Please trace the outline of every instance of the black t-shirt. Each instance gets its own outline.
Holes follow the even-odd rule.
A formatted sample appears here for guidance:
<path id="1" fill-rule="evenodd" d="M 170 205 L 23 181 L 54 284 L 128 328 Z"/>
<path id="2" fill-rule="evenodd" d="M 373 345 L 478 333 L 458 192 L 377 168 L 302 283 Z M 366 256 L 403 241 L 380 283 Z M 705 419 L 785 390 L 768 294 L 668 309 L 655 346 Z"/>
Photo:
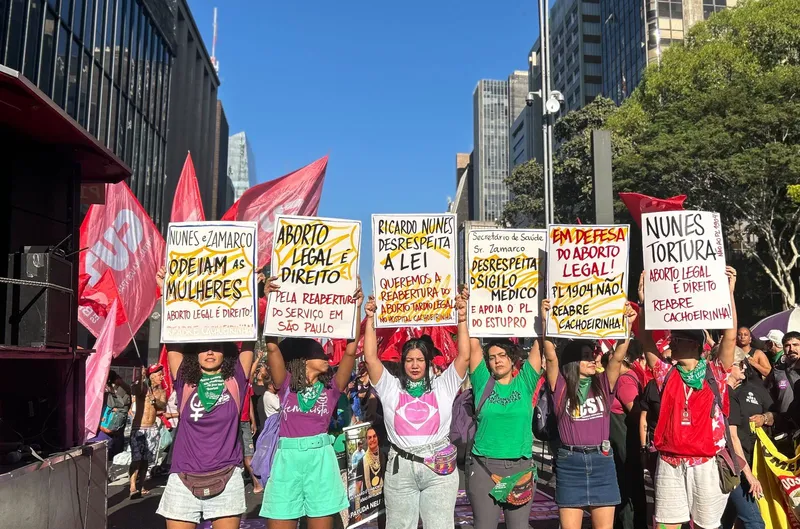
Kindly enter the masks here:
<path id="1" fill-rule="evenodd" d="M 641 410 L 647 412 L 647 419 L 648 436 L 651 440 L 659 418 L 661 402 L 661 398 L 659 390 L 655 380 L 653 379 L 648 382 L 643 391 L 640 401 Z"/>
<path id="2" fill-rule="evenodd" d="M 756 437 L 755 433 L 750 432 L 749 418 L 754 415 L 765 413 L 773 408 L 774 403 L 767 390 L 757 381 L 745 380 L 742 384 L 730 393 L 730 412 L 729 421 L 731 425 L 737 426 L 737 431 L 747 463 L 752 465 L 752 455 Z"/>

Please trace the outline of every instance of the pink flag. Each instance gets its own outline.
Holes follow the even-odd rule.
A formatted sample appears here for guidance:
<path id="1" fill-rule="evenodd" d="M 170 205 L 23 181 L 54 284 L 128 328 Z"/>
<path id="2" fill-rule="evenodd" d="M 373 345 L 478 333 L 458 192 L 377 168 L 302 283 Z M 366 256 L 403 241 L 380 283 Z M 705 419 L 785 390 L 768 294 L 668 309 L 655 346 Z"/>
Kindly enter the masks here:
<path id="1" fill-rule="evenodd" d="M 200 193 L 195 171 L 190 153 L 188 152 L 180 177 L 173 200 L 170 222 L 178 222 L 204 221 L 205 217 Z"/>
<path id="2" fill-rule="evenodd" d="M 116 318 L 118 301 L 114 301 L 97 338 L 95 346 L 95 352 L 89 356 L 86 362 L 85 373 L 85 416 L 84 420 L 85 440 L 94 437 L 97 433 L 105 399 L 104 394 L 113 355 L 114 336 L 117 327 L 113 324 Z"/>
<path id="3" fill-rule="evenodd" d="M 277 179 L 257 185 L 247 190 L 223 217 L 222 220 L 233 221 L 254 221 L 258 223 L 258 268 L 268 264 L 271 258 L 274 224 L 276 215 L 290 215 L 315 216 L 317 213 L 329 156 L 326 156 L 302 168 Z"/>
<path id="4" fill-rule="evenodd" d="M 106 205 L 91 205 L 80 229 L 80 248 L 89 248 L 80 254 L 79 277 L 88 276 L 87 287 L 95 287 L 105 271 L 110 270 L 119 294 L 120 309 L 127 315 L 127 321 L 118 327 L 114 335 L 113 351 L 115 356 L 119 355 L 129 343 L 132 337 L 149 317 L 157 300 L 156 274 L 164 259 L 164 240 L 154 224 L 125 183 L 106 185 Z M 103 328 L 106 317 L 96 313 L 91 305 L 79 306 L 79 321 L 97 338 Z"/>

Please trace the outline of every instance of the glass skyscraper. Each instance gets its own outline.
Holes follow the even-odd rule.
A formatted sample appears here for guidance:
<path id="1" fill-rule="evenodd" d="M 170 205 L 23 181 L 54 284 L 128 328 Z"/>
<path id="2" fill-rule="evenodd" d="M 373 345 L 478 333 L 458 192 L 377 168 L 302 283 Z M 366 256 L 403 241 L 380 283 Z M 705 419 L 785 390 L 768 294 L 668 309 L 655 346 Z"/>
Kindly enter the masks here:
<path id="1" fill-rule="evenodd" d="M 158 222 L 162 203 L 171 63 L 174 52 L 171 48 L 174 13 L 166 0 L 7 0 L 0 3 L 0 63 L 23 74 L 79 124 L 126 163 L 133 172 L 129 185 L 151 217 Z"/>
<path id="2" fill-rule="evenodd" d="M 250 144 L 246 136 L 245 132 L 240 132 L 230 136 L 228 143 L 228 177 L 234 192 L 233 201 L 238 200 L 248 188 L 256 185 L 257 181 L 256 176 L 255 157 Z"/>

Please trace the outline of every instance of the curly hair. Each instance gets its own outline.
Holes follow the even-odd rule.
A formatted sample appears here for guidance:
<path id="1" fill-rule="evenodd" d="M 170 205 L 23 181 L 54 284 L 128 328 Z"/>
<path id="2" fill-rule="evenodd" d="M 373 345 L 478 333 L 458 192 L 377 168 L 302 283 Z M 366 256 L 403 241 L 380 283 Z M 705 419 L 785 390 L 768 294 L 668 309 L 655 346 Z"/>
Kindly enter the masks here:
<path id="1" fill-rule="evenodd" d="M 523 353 L 520 347 L 507 338 L 496 338 L 488 341 L 483 349 L 484 358 L 487 368 L 489 367 L 489 350 L 493 347 L 501 348 L 506 354 L 513 366 L 523 357 Z"/>
<path id="2" fill-rule="evenodd" d="M 290 375 L 290 391 L 297 393 L 302 391 L 310 386 L 306 372 L 306 358 L 296 358 L 287 362 L 286 369 Z M 324 387 L 330 388 L 331 382 L 333 378 L 333 370 L 329 368 L 327 372 L 323 373 L 318 376 L 318 381 L 323 383 Z"/>
<path id="3" fill-rule="evenodd" d="M 210 349 L 223 352 L 223 361 L 220 369 L 220 373 L 224 380 L 234 377 L 236 366 L 238 359 L 238 349 L 234 343 L 229 342 L 225 342 L 220 344 L 198 343 L 186 344 L 183 349 L 183 360 L 181 364 L 180 371 L 181 376 L 186 383 L 190 385 L 197 385 L 203 373 L 198 360 L 198 354 Z"/>

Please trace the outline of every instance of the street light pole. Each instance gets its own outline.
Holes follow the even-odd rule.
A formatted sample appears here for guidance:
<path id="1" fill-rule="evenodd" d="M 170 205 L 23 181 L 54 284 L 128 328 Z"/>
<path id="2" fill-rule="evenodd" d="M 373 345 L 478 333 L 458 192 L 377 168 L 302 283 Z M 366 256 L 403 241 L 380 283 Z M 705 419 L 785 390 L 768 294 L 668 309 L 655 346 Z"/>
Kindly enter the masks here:
<path id="1" fill-rule="evenodd" d="M 540 95 L 542 103 L 543 159 L 545 218 L 545 224 L 554 224 L 553 165 L 553 115 L 558 113 L 563 96 L 560 92 L 551 90 L 550 59 L 550 45 L 549 12 L 548 0 L 538 0 L 540 33 L 541 77 L 541 88 Z"/>

